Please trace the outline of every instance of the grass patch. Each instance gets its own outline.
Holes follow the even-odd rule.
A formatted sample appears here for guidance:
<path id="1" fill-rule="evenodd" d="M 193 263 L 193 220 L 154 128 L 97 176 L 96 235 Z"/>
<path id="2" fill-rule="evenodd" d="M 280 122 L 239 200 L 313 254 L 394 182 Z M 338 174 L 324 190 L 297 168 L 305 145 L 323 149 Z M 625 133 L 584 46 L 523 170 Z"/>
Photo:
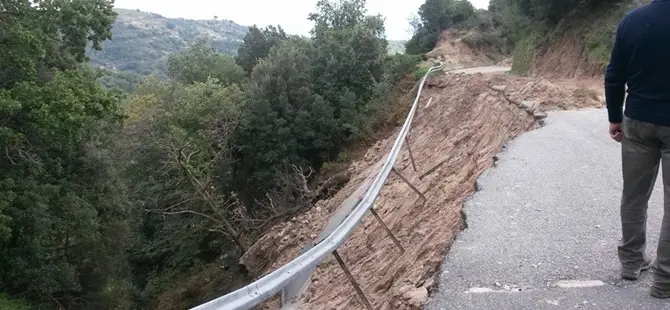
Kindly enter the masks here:
<path id="1" fill-rule="evenodd" d="M 30 305 L 22 301 L 15 299 L 13 299 L 4 294 L 0 294 L 0 309 L 13 310 L 28 310 L 33 309 Z"/>
<path id="2" fill-rule="evenodd" d="M 629 12 L 634 9 L 638 5 L 621 3 L 614 8 L 610 8 L 611 11 L 601 18 L 596 18 L 593 23 L 587 28 L 586 37 L 585 37 L 589 60 L 595 62 L 599 63 L 602 69 L 605 69 L 609 62 L 616 35 L 617 26 L 620 20 Z"/>
<path id="3" fill-rule="evenodd" d="M 413 76 L 415 80 L 419 81 L 420 80 L 423 78 L 430 68 L 428 67 L 421 67 L 423 68 L 419 68 L 412 73 Z"/>
<path id="4" fill-rule="evenodd" d="M 518 75 L 525 75 L 529 74 L 534 64 L 537 51 L 537 44 L 539 37 L 536 35 L 532 34 L 521 39 L 517 44 L 514 51 L 513 56 L 513 62 L 511 72 Z"/>

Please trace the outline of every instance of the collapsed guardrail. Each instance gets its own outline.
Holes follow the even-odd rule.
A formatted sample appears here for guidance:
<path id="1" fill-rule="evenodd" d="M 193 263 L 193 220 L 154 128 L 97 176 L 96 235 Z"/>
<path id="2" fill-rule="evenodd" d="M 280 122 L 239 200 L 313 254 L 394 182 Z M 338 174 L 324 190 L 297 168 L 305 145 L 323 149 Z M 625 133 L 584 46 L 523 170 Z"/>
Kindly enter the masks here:
<path id="1" fill-rule="evenodd" d="M 393 171 L 416 192 L 425 200 L 423 194 L 393 168 L 402 147 L 410 130 L 413 119 L 418 108 L 420 96 L 428 76 L 433 72 L 442 68 L 442 64 L 429 69 L 420 82 L 416 97 L 404 124 L 397 137 L 384 163 L 362 198 L 336 228 L 318 243 L 287 264 L 250 284 L 229 294 L 218 298 L 196 307 L 191 310 L 247 310 L 270 298 L 280 291 L 289 286 L 293 287 L 291 294 L 282 293 L 282 304 L 298 295 L 300 290 L 308 280 L 314 270 L 328 255 L 333 254 L 351 282 L 366 308 L 372 310 L 372 307 L 339 255 L 337 249 L 349 236 L 364 217 L 369 210 L 383 226 L 396 245 L 404 252 L 402 246 L 377 214 L 372 207 L 389 175 Z M 286 297 L 284 295 L 296 295 Z"/>

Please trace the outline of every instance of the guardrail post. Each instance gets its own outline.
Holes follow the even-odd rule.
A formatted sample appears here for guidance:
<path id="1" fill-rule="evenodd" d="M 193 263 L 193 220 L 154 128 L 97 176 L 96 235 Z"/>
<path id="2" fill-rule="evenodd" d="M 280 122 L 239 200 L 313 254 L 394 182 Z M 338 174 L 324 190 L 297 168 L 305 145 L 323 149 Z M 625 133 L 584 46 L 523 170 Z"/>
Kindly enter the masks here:
<path id="1" fill-rule="evenodd" d="M 370 310 L 374 310 L 371 304 L 365 295 L 357 282 L 340 256 L 336 249 L 332 253 L 340 266 L 343 270 L 346 276 L 356 291 L 357 294 L 361 300 L 366 309 Z"/>
<path id="2" fill-rule="evenodd" d="M 412 166 L 414 171 L 417 172 L 417 170 L 414 157 L 412 151 L 408 136 L 406 136 L 405 139 L 405 143 L 407 147 Z"/>
<path id="3" fill-rule="evenodd" d="M 406 251 L 399 241 L 388 227 L 384 222 L 377 212 L 376 212 L 374 208 L 371 208 L 370 211 L 377 220 L 382 226 L 394 243 L 400 250 L 402 255 Z"/>
<path id="4" fill-rule="evenodd" d="M 424 194 L 420 191 L 407 179 L 394 168 L 392 168 L 392 171 L 398 176 L 414 191 L 425 201 L 427 201 L 427 199 Z"/>

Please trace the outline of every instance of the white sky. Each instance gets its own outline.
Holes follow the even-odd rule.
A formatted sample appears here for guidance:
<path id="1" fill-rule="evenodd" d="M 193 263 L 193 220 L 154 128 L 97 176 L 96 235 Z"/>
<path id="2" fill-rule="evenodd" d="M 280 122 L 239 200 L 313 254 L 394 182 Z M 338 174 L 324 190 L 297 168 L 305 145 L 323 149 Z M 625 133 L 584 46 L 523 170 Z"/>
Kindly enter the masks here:
<path id="1" fill-rule="evenodd" d="M 314 12 L 317 0 L 116 0 L 115 6 L 119 8 L 136 9 L 155 13 L 172 18 L 201 19 L 212 19 L 215 15 L 220 19 L 227 19 L 246 26 L 256 24 L 260 26 L 273 25 L 281 25 L 287 33 L 294 34 L 307 35 L 312 26 L 311 22 L 307 20 L 308 14 Z M 388 39 L 396 40 L 407 39 L 411 36 L 409 20 L 412 15 L 417 13 L 419 7 L 426 0 L 368 0 L 367 5 L 370 13 L 381 14 L 386 17 L 386 31 Z M 487 8 L 490 0 L 469 0 L 478 8 Z"/>

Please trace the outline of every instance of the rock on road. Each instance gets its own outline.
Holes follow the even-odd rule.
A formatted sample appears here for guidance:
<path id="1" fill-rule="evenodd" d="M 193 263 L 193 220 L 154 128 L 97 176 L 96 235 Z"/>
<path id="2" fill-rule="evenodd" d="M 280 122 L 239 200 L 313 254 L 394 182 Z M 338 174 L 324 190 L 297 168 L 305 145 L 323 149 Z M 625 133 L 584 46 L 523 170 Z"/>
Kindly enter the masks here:
<path id="1" fill-rule="evenodd" d="M 480 190 L 466 203 L 465 211 L 469 228 L 462 232 L 444 261 L 437 289 L 427 306 L 426 310 L 462 309 L 670 309 L 670 301 L 659 301 L 649 296 L 652 275 L 646 272 L 639 282 L 620 281 L 616 247 L 620 237 L 619 202 L 621 187 L 620 147 L 607 136 L 606 110 L 593 109 L 588 110 L 550 113 L 545 126 L 525 134 L 510 142 L 507 147 L 499 156 L 497 167 L 491 169 L 479 179 Z M 660 175 L 649 206 L 648 237 L 647 251 L 654 258 L 662 215 L 662 189 Z"/>

